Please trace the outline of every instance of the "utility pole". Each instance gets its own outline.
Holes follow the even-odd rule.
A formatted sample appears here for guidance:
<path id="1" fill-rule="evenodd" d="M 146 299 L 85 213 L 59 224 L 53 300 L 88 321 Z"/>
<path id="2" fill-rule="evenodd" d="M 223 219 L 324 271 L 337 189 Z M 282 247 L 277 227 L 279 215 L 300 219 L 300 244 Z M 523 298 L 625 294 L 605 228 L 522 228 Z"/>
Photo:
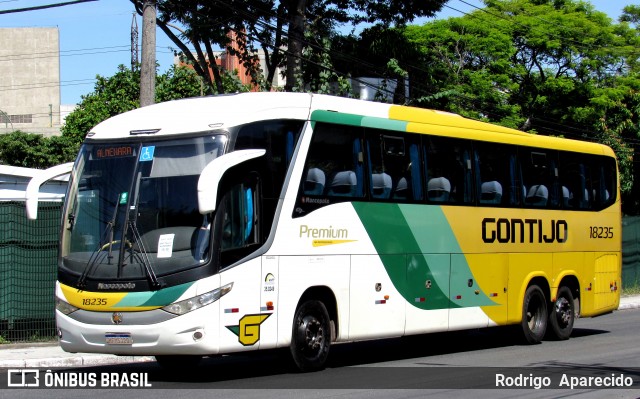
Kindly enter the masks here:
<path id="1" fill-rule="evenodd" d="M 155 100 L 155 86 L 156 64 L 156 0 L 144 0 L 143 7 L 142 51 L 140 89 L 140 106 L 143 107 L 149 105 L 154 104 Z"/>

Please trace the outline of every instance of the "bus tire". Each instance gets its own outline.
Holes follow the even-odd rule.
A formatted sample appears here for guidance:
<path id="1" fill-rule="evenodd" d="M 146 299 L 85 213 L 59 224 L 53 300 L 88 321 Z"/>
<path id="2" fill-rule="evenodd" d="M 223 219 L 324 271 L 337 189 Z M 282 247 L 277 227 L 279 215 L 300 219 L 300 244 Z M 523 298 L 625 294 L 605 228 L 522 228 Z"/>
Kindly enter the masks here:
<path id="1" fill-rule="evenodd" d="M 164 369 L 171 371 L 187 371 L 194 368 L 198 366 L 198 365 L 202 359 L 202 356 L 196 355 L 156 355 L 155 358 L 158 364 Z"/>
<path id="2" fill-rule="evenodd" d="M 561 286 L 558 291 L 555 302 L 551 304 L 551 308 L 549 313 L 550 337 L 560 340 L 565 340 L 569 338 L 572 332 L 575 319 L 575 306 L 573 296 L 570 289 L 565 286 Z"/>
<path id="3" fill-rule="evenodd" d="M 303 303 L 296 311 L 293 324 L 292 337 L 290 348 L 291 355 L 296 367 L 301 371 L 305 372 L 318 370 L 323 368 L 329 353 L 331 341 L 330 318 L 327 310 L 325 306 L 322 302 L 314 300 L 310 300 Z"/>
<path id="4" fill-rule="evenodd" d="M 529 344 L 537 344 L 541 342 L 545 335 L 548 321 L 547 302 L 544 293 L 540 287 L 534 284 L 528 287 L 525 294 L 523 303 L 521 327 L 523 332 L 524 340 Z"/>

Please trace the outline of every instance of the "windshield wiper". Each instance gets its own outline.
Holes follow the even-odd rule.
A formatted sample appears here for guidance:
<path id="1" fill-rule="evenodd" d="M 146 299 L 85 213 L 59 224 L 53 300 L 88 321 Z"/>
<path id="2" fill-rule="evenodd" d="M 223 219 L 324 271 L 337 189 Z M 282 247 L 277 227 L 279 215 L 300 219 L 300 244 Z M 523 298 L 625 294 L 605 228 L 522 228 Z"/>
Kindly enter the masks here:
<path id="1" fill-rule="evenodd" d="M 107 223 L 98 246 L 92 253 L 83 271 L 76 284 L 76 288 L 83 289 L 86 287 L 86 279 L 90 272 L 94 270 L 101 260 L 100 253 L 108 247 L 109 251 L 106 257 L 110 260 L 113 258 L 112 253 L 112 246 L 114 242 L 114 233 L 118 212 L 120 197 L 119 193 L 112 217 Z"/>
<path id="2" fill-rule="evenodd" d="M 139 254 L 135 258 L 142 263 L 144 269 L 149 281 L 150 288 L 153 290 L 158 290 L 163 288 L 164 284 L 160 283 L 157 278 L 143 241 L 136 224 L 139 193 L 141 177 L 141 172 L 138 172 L 135 181 L 135 186 L 133 192 L 135 193 L 135 197 L 131 199 L 133 205 L 127 208 L 127 223 L 125 226 L 123 233 L 123 238 L 126 238 L 128 229 L 130 229 L 132 233 L 134 243 L 130 244 L 131 259 L 133 260 L 134 244 L 136 245 L 139 250 Z M 124 251 L 121 251 L 119 260 L 118 277 L 120 277 L 120 268 L 125 266 L 124 261 Z"/>
<path id="3" fill-rule="evenodd" d="M 148 278 L 150 286 L 152 290 L 158 290 L 163 288 L 164 284 L 160 283 L 157 278 L 150 260 L 148 254 L 141 236 L 137 227 L 135 219 L 128 221 L 128 225 L 132 232 L 135 244 L 139 249 L 139 253 L 136 257 L 143 265 Z M 133 244 L 130 250 L 133 256 Z"/>

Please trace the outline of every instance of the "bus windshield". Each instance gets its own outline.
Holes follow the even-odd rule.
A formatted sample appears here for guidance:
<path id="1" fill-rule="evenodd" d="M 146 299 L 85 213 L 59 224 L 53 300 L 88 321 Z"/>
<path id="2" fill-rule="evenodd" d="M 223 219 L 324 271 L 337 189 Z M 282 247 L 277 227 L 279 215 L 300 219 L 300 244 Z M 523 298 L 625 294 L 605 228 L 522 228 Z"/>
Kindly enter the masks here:
<path id="1" fill-rule="evenodd" d="M 68 201 L 64 213 L 61 254 L 61 271 L 78 276 L 77 286 L 81 287 L 86 279 L 97 280 L 118 280 L 149 279 L 199 266 L 207 260 L 210 221 L 198 212 L 197 195 L 197 182 L 202 169 L 211 161 L 225 152 L 227 135 L 210 133 L 204 136 L 171 140 L 101 144 L 85 143 L 81 148 L 68 193 Z"/>

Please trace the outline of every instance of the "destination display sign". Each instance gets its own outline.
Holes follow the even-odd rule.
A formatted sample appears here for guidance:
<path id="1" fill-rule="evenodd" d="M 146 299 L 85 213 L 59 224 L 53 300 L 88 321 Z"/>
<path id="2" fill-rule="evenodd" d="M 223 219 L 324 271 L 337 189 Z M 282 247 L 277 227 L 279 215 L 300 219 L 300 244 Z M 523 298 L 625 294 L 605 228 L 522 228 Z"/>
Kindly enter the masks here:
<path id="1" fill-rule="evenodd" d="M 93 149 L 93 158 L 96 159 L 116 158 L 125 157 L 131 157 L 136 155 L 136 146 L 130 145 L 113 145 L 115 146 L 97 147 Z"/>

